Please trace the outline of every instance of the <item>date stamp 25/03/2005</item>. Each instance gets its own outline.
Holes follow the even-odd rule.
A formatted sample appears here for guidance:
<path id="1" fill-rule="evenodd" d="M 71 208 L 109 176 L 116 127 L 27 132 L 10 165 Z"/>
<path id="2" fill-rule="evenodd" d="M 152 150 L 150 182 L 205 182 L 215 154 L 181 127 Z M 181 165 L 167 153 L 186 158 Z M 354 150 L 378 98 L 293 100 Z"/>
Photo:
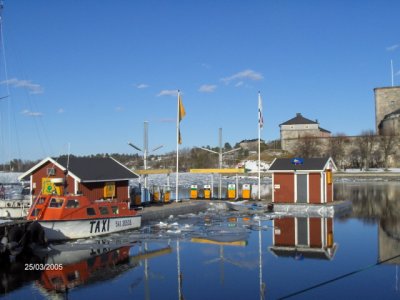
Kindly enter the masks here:
<path id="1" fill-rule="evenodd" d="M 25 271 L 37 271 L 56 270 L 61 270 L 63 269 L 63 265 L 61 264 L 43 264 L 37 263 L 33 264 L 32 263 L 28 264 L 25 264 Z"/>

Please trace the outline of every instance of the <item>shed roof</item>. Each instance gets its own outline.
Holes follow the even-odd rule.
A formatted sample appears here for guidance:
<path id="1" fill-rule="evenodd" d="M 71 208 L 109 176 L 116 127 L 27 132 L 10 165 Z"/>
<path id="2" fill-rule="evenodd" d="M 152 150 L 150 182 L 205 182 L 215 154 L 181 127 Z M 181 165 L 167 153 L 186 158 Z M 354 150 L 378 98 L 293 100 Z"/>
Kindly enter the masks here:
<path id="1" fill-rule="evenodd" d="M 49 157 L 44 159 L 19 177 L 20 179 L 32 174 L 45 163 L 50 162 L 64 171 L 67 169 L 67 163 L 68 165 L 68 174 L 83 182 L 108 181 L 116 181 L 133 179 L 139 176 L 130 170 L 121 163 L 111 157 L 81 157 L 69 156 L 69 160 L 67 156 L 62 156 L 58 158 L 53 158 Z"/>
<path id="2" fill-rule="evenodd" d="M 296 116 L 293 118 L 285 122 L 280 124 L 281 125 L 292 125 L 309 124 L 318 124 L 318 122 L 314 121 L 313 121 L 302 116 L 301 113 L 296 113 Z"/>
<path id="3" fill-rule="evenodd" d="M 274 171 L 323 171 L 329 168 L 335 170 L 337 169 L 331 157 L 324 157 L 320 158 L 303 158 L 303 164 L 299 165 L 294 165 L 291 158 L 278 158 L 273 161 L 269 169 L 269 172 Z"/>

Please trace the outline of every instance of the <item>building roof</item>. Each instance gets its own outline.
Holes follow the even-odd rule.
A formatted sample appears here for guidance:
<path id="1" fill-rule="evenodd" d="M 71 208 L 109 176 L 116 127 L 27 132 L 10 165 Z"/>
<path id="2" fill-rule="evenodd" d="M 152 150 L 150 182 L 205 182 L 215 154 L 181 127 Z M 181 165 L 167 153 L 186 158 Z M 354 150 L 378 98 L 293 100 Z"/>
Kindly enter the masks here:
<path id="1" fill-rule="evenodd" d="M 310 119 L 305 118 L 300 114 L 302 113 L 296 113 L 296 116 L 293 118 L 285 122 L 280 124 L 280 126 L 283 125 L 293 125 L 310 124 L 318 124 L 318 122 L 310 120 Z"/>
<path id="2" fill-rule="evenodd" d="M 139 177 L 137 175 L 122 164 L 111 157 L 80 157 L 70 156 L 68 161 L 68 156 L 64 156 L 57 158 L 48 157 L 43 160 L 19 177 L 20 179 L 30 175 L 37 169 L 49 161 L 59 168 L 64 171 L 67 169 L 67 163 L 68 165 L 68 174 L 75 178 L 80 182 L 111 181 L 116 181 L 133 179 Z"/>
<path id="3" fill-rule="evenodd" d="M 328 130 L 324 129 L 320 127 L 319 126 L 319 130 L 323 132 L 330 133 L 332 133 Z"/>
<path id="4" fill-rule="evenodd" d="M 323 171 L 327 169 L 337 170 L 336 166 L 333 161 L 331 157 L 325 157 L 321 158 L 303 158 L 303 164 L 296 165 L 292 163 L 292 158 L 278 158 L 273 161 L 269 169 L 269 172 L 274 171 Z"/>

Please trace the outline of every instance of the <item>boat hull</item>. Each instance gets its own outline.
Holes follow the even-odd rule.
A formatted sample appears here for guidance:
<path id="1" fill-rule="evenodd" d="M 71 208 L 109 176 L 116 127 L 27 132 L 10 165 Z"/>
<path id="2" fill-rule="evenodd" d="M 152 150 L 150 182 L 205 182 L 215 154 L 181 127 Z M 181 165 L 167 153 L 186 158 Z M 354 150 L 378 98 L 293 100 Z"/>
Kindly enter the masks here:
<path id="1" fill-rule="evenodd" d="M 57 220 L 53 221 L 39 221 L 45 232 L 45 235 L 48 241 L 56 241 L 76 239 L 100 236 L 118 232 L 140 228 L 141 224 L 141 215 L 136 215 L 134 216 L 129 216 L 108 218 L 76 220 L 60 221 Z"/>

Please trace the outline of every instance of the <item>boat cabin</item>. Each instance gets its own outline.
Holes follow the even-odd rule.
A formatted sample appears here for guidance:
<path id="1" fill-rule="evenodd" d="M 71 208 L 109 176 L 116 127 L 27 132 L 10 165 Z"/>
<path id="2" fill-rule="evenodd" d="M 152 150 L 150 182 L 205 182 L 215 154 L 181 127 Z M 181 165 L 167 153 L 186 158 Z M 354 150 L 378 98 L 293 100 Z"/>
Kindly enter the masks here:
<path id="1" fill-rule="evenodd" d="M 72 220 L 82 220 L 104 218 L 122 217 L 134 215 L 137 213 L 129 210 L 129 206 L 126 202 L 108 201 L 90 201 L 87 197 L 80 195 L 68 195 L 64 196 L 54 195 L 44 195 L 38 197 L 29 212 L 28 216 L 28 220 L 37 220 L 41 221 L 56 220 L 61 220 L 65 221 Z"/>
<path id="2" fill-rule="evenodd" d="M 332 172 L 337 170 L 336 165 L 331 158 L 278 158 L 273 161 L 268 172 L 272 174 L 272 203 L 290 203 L 313 204 L 329 203 L 333 201 L 333 179 Z"/>

